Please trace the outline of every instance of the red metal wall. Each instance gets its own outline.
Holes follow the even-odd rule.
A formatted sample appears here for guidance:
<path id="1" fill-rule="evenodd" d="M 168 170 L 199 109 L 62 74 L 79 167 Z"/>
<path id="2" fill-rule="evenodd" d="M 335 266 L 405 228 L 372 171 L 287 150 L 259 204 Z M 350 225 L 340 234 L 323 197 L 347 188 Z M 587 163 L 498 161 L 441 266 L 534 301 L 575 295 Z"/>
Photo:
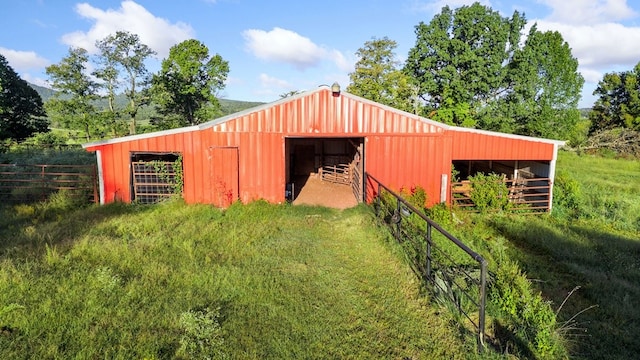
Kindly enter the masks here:
<path id="1" fill-rule="evenodd" d="M 535 139 L 515 136 L 506 134 L 499 136 L 494 135 L 484 132 L 476 132 L 461 130 L 456 131 L 447 131 L 452 134 L 453 139 L 452 160 L 552 160 L 555 152 L 553 143 L 537 141 Z"/>
<path id="2" fill-rule="evenodd" d="M 348 94 L 334 96 L 328 88 L 319 89 L 194 127 L 109 140 L 102 143 L 86 144 L 86 150 L 101 150 L 104 202 L 130 201 L 130 152 L 178 152 L 183 154 L 184 182 L 184 200 L 189 203 L 210 203 L 220 206 L 227 205 L 215 190 L 216 180 L 220 172 L 230 171 L 230 165 L 221 158 L 214 159 L 214 148 L 236 148 L 237 157 L 229 160 L 237 162 L 238 179 L 237 194 L 241 201 L 247 202 L 261 198 L 271 202 L 284 202 L 286 175 L 285 142 L 286 137 L 343 137 L 365 138 L 365 170 L 387 185 L 397 189 L 419 185 L 426 189 L 430 204 L 439 202 L 442 174 L 450 175 L 451 161 L 458 159 L 515 159 L 550 160 L 553 155 L 553 145 L 471 132 L 453 131 L 442 125 Z"/>

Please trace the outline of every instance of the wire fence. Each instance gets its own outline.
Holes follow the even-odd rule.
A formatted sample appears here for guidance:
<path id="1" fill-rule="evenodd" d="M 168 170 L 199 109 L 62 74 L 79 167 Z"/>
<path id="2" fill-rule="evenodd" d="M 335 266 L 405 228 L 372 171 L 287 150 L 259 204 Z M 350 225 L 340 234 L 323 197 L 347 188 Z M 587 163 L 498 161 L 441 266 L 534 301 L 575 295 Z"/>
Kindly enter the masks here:
<path id="1" fill-rule="evenodd" d="M 484 258 L 445 230 L 402 197 L 370 175 L 366 174 L 367 184 L 373 187 L 368 193 L 374 193 L 373 204 L 374 210 L 380 221 L 388 227 L 396 240 L 401 246 L 414 273 L 429 289 L 435 300 L 450 308 L 463 317 L 477 335 L 479 353 L 484 349 L 485 329 L 485 312 L 487 273 L 487 263 Z"/>

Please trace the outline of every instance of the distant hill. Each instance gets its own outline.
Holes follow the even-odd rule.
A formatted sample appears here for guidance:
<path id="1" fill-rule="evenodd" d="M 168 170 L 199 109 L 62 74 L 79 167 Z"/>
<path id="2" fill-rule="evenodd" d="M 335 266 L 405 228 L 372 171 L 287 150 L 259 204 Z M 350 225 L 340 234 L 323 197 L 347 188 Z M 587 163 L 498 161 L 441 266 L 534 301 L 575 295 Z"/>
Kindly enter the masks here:
<path id="1" fill-rule="evenodd" d="M 264 102 L 258 102 L 244 101 L 225 99 L 218 99 L 220 103 L 222 112 L 222 116 L 224 116 L 250 108 L 264 104 Z M 30 83 L 29 84 L 41 97 L 44 103 L 56 94 L 55 90 L 45 87 Z M 122 94 L 116 96 L 115 102 L 117 107 L 124 107 L 128 103 L 126 96 Z M 107 107 L 107 101 L 103 99 L 102 100 L 98 100 L 97 105 L 101 107 Z M 141 113 L 154 113 L 153 108 L 149 108 Z"/>
<path id="2" fill-rule="evenodd" d="M 37 85 L 36 84 L 28 83 L 40 96 L 45 103 L 47 100 L 55 95 L 56 91 L 52 89 Z"/>

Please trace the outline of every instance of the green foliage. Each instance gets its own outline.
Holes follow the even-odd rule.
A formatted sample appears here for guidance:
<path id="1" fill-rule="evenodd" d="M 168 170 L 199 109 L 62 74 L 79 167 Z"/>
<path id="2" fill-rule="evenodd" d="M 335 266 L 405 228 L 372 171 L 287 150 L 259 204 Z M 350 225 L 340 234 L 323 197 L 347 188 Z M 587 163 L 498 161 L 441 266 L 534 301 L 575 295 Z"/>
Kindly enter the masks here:
<path id="1" fill-rule="evenodd" d="M 148 74 L 145 63 L 148 58 L 155 54 L 154 50 L 141 42 L 139 36 L 125 31 L 117 31 L 115 34 L 111 34 L 96 43 L 96 47 L 100 50 L 99 61 L 103 66 L 97 73 L 108 89 L 115 90 L 115 84 L 120 82 L 124 83 L 124 93 L 128 101 L 127 107 L 123 110 L 130 115 L 130 123 L 129 134 L 135 134 L 137 130 L 136 117 L 141 106 L 145 105 L 149 101 L 146 91 L 149 85 Z M 109 98 L 113 94 L 109 92 Z"/>
<path id="2" fill-rule="evenodd" d="M 489 174 L 478 173 L 478 174 L 468 177 L 471 183 L 472 189 L 470 196 L 474 204 L 474 208 L 482 213 L 490 211 L 503 210 L 507 208 L 510 204 L 508 196 L 509 191 L 504 179 L 503 175 L 493 173 Z"/>
<path id="3" fill-rule="evenodd" d="M 423 210 L 427 204 L 428 198 L 426 191 L 421 186 L 417 186 L 409 189 L 403 187 L 398 194 L 405 199 L 409 203 L 417 209 L 419 210 Z"/>
<path id="4" fill-rule="evenodd" d="M 4 153 L 0 153 L 0 163 L 5 164 L 36 165 L 48 164 L 65 165 L 96 165 L 96 157 L 95 153 L 91 153 L 79 148 L 51 149 L 46 149 L 38 148 L 34 150 L 28 147 L 15 146 L 11 151 Z"/>
<path id="5" fill-rule="evenodd" d="M 149 162 L 149 165 L 153 167 L 160 180 L 164 182 L 164 183 L 173 184 L 173 193 L 179 197 L 182 195 L 184 183 L 183 156 L 180 154 L 176 160 L 171 163 L 159 160 L 154 160 Z"/>
<path id="6" fill-rule="evenodd" d="M 89 57 L 87 51 L 81 48 L 70 48 L 68 55 L 61 60 L 59 64 L 54 64 L 47 67 L 46 72 L 52 81 L 52 88 L 57 91 L 54 97 L 45 103 L 47 111 L 54 121 L 64 125 L 68 128 L 82 131 L 87 141 L 95 134 L 99 125 L 96 118 L 97 113 L 92 101 L 97 99 L 97 84 L 87 73 L 88 61 Z"/>
<path id="7" fill-rule="evenodd" d="M 42 100 L 38 93 L 32 88 L 22 79 L 18 75 L 9 65 L 5 57 L 0 54 L 0 141 L 11 140 L 21 141 L 39 132 L 47 132 L 49 123 L 45 116 Z"/>
<path id="8" fill-rule="evenodd" d="M 410 51 L 404 70 L 417 87 L 417 96 L 423 100 L 421 114 L 451 125 L 480 128 L 526 135 L 565 139 L 572 133 L 580 117 L 577 105 L 584 80 L 577 70 L 578 62 L 572 55 L 569 47 L 558 32 L 539 32 L 536 26 L 532 26 L 526 39 L 521 40 L 521 32 L 525 27 L 526 21 L 523 15 L 516 11 L 509 18 L 477 2 L 469 6 L 463 6 L 454 10 L 446 6 L 427 24 L 421 23 L 416 27 L 417 41 Z"/>
<path id="9" fill-rule="evenodd" d="M 476 121 L 473 116 L 469 103 L 462 103 L 454 104 L 454 100 L 451 98 L 446 98 L 444 101 L 442 106 L 433 114 L 432 119 L 449 125 L 459 126 L 472 128 L 476 125 Z"/>
<path id="10" fill-rule="evenodd" d="M 570 47 L 558 32 L 540 32 L 534 24 L 530 30 L 523 47 L 516 49 L 507 67 L 507 80 L 509 84 L 506 95 L 498 100 L 493 108 L 484 114 L 483 122 L 486 128 L 496 127 L 495 118 L 503 116 L 509 130 L 518 134 L 558 139 L 566 139 L 574 132 L 580 118 L 580 114 L 577 108 L 584 80 L 578 71 L 578 61 L 572 56 Z M 496 130 L 504 126 L 498 124 Z"/>
<path id="11" fill-rule="evenodd" d="M 556 173 L 554 188 L 554 211 L 559 212 L 561 211 L 567 213 L 568 216 L 579 217 L 583 208 L 584 200 L 580 184 L 576 179 L 572 178 L 570 174 L 565 170 L 561 170 Z"/>
<path id="12" fill-rule="evenodd" d="M 224 351 L 224 339 L 222 329 L 219 323 L 220 312 L 220 308 L 205 308 L 201 310 L 191 310 L 180 315 L 180 324 L 183 330 L 183 334 L 180 340 L 180 347 L 178 350 L 178 356 L 187 359 L 226 359 L 227 355 Z"/>
<path id="13" fill-rule="evenodd" d="M 381 39 L 375 39 L 365 42 L 364 47 L 355 52 L 359 59 L 355 67 L 355 71 L 350 74 L 350 85 L 346 88 L 348 92 L 398 109 L 413 112 L 418 99 L 415 93 L 415 88 L 410 82 L 408 76 L 401 71 L 399 62 L 396 58 L 394 51 L 397 46 L 396 42 L 385 37 Z"/>
<path id="14" fill-rule="evenodd" d="M 619 127 L 636 130 L 640 130 L 640 62 L 630 71 L 614 72 L 605 74 L 593 94 L 599 96 L 596 101 L 590 114 L 591 126 L 590 132 L 594 133 L 598 131 Z"/>
<path id="15" fill-rule="evenodd" d="M 559 338 L 555 331 L 556 327 L 556 317 L 548 301 L 544 300 L 539 292 L 535 291 L 516 263 L 507 261 L 498 265 L 490 291 L 491 305 L 496 307 L 504 316 L 504 326 L 511 334 L 505 338 L 516 343 L 530 344 L 530 348 L 526 349 L 532 353 L 532 357 L 538 359 L 557 359 L 566 356 L 561 345 Z M 506 348 L 508 344 L 501 344 Z M 500 323 L 501 319 L 496 321 Z"/>
<path id="16" fill-rule="evenodd" d="M 224 89 L 229 68 L 228 62 L 217 54 L 210 57 L 208 48 L 198 40 L 190 39 L 173 46 L 170 50 L 169 57 L 163 60 L 161 70 L 153 78 L 151 91 L 160 114 L 171 117 L 172 121 L 166 124 L 160 119 L 157 123 L 161 128 L 180 127 L 199 124 L 212 119 L 220 112 L 220 104 L 215 96 L 215 92 Z"/>
<path id="17" fill-rule="evenodd" d="M 520 31 L 524 26 L 525 20 L 518 12 L 514 12 L 512 19 L 502 17 L 498 12 L 477 3 L 470 6 L 464 6 L 454 10 L 446 6 L 427 24 L 421 22 L 416 28 L 417 39 L 415 45 L 410 51 L 404 70 L 418 87 L 418 94 L 425 102 L 424 115 L 440 109 L 456 109 L 457 114 L 463 111 L 466 103 L 475 110 L 480 104 L 492 99 L 504 89 L 506 74 L 505 64 L 518 44 Z M 457 117 L 456 126 L 467 121 L 468 114 Z"/>

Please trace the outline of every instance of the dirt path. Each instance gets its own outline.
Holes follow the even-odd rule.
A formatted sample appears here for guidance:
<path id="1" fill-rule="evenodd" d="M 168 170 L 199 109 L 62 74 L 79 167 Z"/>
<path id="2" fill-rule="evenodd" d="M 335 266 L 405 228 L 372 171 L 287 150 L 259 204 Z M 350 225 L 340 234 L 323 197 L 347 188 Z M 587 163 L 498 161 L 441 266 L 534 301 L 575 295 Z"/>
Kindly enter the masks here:
<path id="1" fill-rule="evenodd" d="M 353 207 L 357 205 L 357 201 L 350 186 L 322 181 L 313 174 L 305 181 L 298 181 L 296 184 L 297 187 L 302 186 L 296 192 L 300 191 L 292 203 L 295 205 L 301 204 L 310 205 L 316 205 L 334 208 L 343 209 Z"/>

